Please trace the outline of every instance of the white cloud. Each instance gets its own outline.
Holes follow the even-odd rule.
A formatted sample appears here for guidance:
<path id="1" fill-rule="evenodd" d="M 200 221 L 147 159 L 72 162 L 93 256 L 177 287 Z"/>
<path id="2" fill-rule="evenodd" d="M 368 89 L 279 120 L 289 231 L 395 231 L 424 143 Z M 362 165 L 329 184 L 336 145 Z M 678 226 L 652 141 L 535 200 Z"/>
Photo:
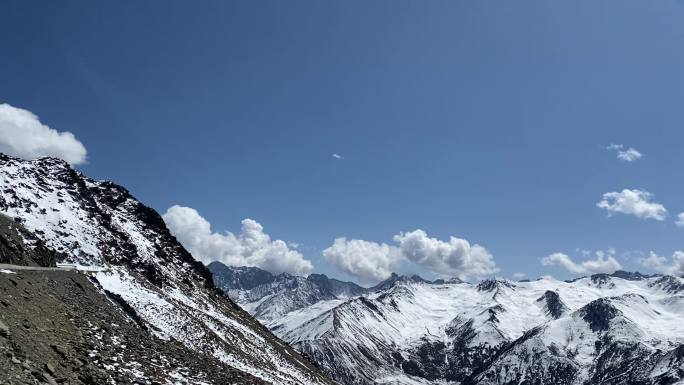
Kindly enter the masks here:
<path id="1" fill-rule="evenodd" d="M 521 272 L 517 272 L 513 274 L 514 278 L 521 279 L 525 277 L 526 275 L 526 274 Z"/>
<path id="2" fill-rule="evenodd" d="M 333 153 L 332 156 L 333 158 L 338 159 L 344 159 L 344 157 L 343 156 L 336 153 Z"/>
<path id="3" fill-rule="evenodd" d="M 603 199 L 597 203 L 597 207 L 607 210 L 609 214 L 617 213 L 630 214 L 642 219 L 653 219 L 661 221 L 665 219 L 667 211 L 663 205 L 652 201 L 652 194 L 646 191 L 635 189 L 624 189 L 620 192 L 610 192 L 603 194 Z"/>
<path id="4" fill-rule="evenodd" d="M 626 150 L 618 151 L 617 155 L 618 159 L 623 160 L 621 161 L 631 162 L 639 159 L 643 156 L 640 152 L 635 149 L 630 147 Z"/>
<path id="5" fill-rule="evenodd" d="M 163 218 L 171 232 L 194 257 L 205 264 L 215 261 L 219 261 L 230 266 L 255 266 L 274 273 L 307 274 L 313 270 L 313 264 L 304 258 L 302 254 L 295 250 L 290 249 L 284 240 L 272 240 L 268 234 L 264 233 L 263 228 L 259 223 L 251 219 L 243 219 L 240 233 L 236 235 L 230 232 L 224 234 L 212 232 L 210 223 L 192 208 L 175 205 L 168 209 Z"/>
<path id="6" fill-rule="evenodd" d="M 607 252 L 597 251 L 595 259 L 589 259 L 578 263 L 572 260 L 572 258 L 565 254 L 557 252 L 542 258 L 541 263 L 545 266 L 557 265 L 574 274 L 589 274 L 605 272 L 611 273 L 622 268 L 621 264 L 615 259 L 612 252 Z"/>
<path id="7" fill-rule="evenodd" d="M 684 227 L 684 212 L 677 214 L 677 220 L 676 218 L 675 224 L 679 227 Z"/>
<path id="8" fill-rule="evenodd" d="M 622 144 L 611 144 L 605 148 L 611 151 L 615 151 L 618 159 L 628 162 L 632 162 L 639 159 L 643 156 L 639 151 L 632 147 L 625 149 Z"/>
<path id="9" fill-rule="evenodd" d="M 448 242 L 429 237 L 423 230 L 419 229 L 411 232 L 397 234 L 392 238 L 396 245 L 391 245 L 354 239 L 339 238 L 335 240 L 332 246 L 323 251 L 324 255 L 328 261 L 342 271 L 356 276 L 367 282 L 376 282 L 386 278 L 391 274 L 392 268 L 399 263 L 407 261 L 414 263 L 440 276 L 454 276 L 464 280 L 472 276 L 479 277 L 493 274 L 499 271 L 490 253 L 483 247 L 477 244 L 471 245 L 467 240 L 451 237 Z"/>
<path id="10" fill-rule="evenodd" d="M 357 277 L 368 283 L 376 282 L 390 277 L 392 267 L 402 258 L 397 248 L 384 244 L 355 239 L 347 239 L 342 237 L 336 239 L 331 246 L 324 250 L 323 253 L 327 261 L 342 271 Z"/>
<path id="11" fill-rule="evenodd" d="M 425 231 L 419 229 L 411 232 L 403 233 L 394 236 L 393 240 L 397 242 L 403 256 L 407 259 L 437 274 L 447 276 L 455 276 L 463 280 L 467 279 L 471 276 L 482 277 L 499 271 L 494 262 L 492 255 L 483 247 L 477 244 L 471 245 L 467 240 L 451 237 L 448 242 L 428 237 Z"/>
<path id="12" fill-rule="evenodd" d="M 82 143 L 70 132 L 59 132 L 41 123 L 38 117 L 30 111 L 14 107 L 8 104 L 0 104 L 0 152 L 21 158 L 30 159 L 47 156 L 60 158 L 73 165 L 85 163 L 86 159 L 86 150 Z"/>
<path id="13" fill-rule="evenodd" d="M 684 276 L 684 251 L 675 251 L 672 256 L 669 262 L 667 258 L 656 254 L 655 252 L 651 251 L 648 257 L 640 259 L 639 263 L 643 266 L 649 269 L 662 273 L 680 276 Z"/>

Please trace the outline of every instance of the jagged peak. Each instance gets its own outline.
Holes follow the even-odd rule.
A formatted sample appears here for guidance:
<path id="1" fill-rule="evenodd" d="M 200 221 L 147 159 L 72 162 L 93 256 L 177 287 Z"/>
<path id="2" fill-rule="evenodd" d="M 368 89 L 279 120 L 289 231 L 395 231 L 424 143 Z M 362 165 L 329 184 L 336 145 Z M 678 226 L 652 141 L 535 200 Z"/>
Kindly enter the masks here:
<path id="1" fill-rule="evenodd" d="M 515 286 L 515 284 L 507 280 L 503 279 L 487 279 L 480 282 L 477 286 L 477 291 L 492 291 L 499 288 L 503 287 L 507 287 L 511 288 Z"/>
<path id="2" fill-rule="evenodd" d="M 377 291 L 389 289 L 395 285 L 399 282 L 429 283 L 433 283 L 432 282 L 423 278 L 416 274 L 410 276 L 400 275 L 394 272 L 392 272 L 389 278 L 388 278 L 374 286 L 369 289 L 371 291 Z"/>

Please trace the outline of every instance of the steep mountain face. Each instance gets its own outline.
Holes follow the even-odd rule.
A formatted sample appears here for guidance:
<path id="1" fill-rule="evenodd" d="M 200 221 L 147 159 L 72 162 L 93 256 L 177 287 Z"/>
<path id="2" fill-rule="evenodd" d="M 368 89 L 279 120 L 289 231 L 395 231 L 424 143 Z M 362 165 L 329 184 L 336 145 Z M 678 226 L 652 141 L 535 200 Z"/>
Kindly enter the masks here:
<path id="1" fill-rule="evenodd" d="M 252 317 L 215 289 L 210 271 L 191 256 L 169 232 L 160 216 L 153 210 L 140 203 L 125 189 L 110 182 L 93 180 L 72 169 L 63 161 L 51 158 L 26 161 L 0 155 L 0 211 L 29 231 L 33 232 L 43 246 L 55 251 L 60 261 L 85 266 L 94 271 L 94 278 L 104 291 L 119 299 L 150 333 L 163 340 L 178 342 L 191 351 L 274 384 L 330 384 L 317 368 L 272 334 Z M 29 245 L 34 241 L 24 239 Z"/>
<path id="2" fill-rule="evenodd" d="M 213 276 L 215 286 L 227 292 L 231 290 L 248 290 L 258 286 L 271 283 L 275 280 L 275 276 L 269 272 L 255 267 L 229 267 L 219 262 L 214 261 L 207 266 Z"/>
<path id="3" fill-rule="evenodd" d="M 333 378 L 345 384 L 519 384 L 673 384 L 684 380 L 684 322 L 684 279 L 670 276 L 647 276 L 636 273 L 617 272 L 611 275 L 602 274 L 566 282 L 547 278 L 524 282 L 489 280 L 473 285 L 455 280 L 430 282 L 419 277 L 394 276 L 370 290 L 350 299 L 322 299 L 315 303 L 263 321 L 278 335 L 312 358 Z M 269 312 L 251 302 L 248 290 L 237 298 L 241 305 L 260 316 Z"/>

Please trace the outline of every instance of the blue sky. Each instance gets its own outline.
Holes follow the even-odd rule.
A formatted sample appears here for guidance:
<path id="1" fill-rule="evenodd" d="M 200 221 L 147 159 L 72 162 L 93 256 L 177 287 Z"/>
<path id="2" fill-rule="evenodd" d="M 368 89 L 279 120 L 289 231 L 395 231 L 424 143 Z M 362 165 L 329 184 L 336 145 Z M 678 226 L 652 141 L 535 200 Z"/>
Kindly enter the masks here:
<path id="1" fill-rule="evenodd" d="M 578 262 L 612 248 L 623 269 L 648 271 L 636 261 L 651 251 L 666 258 L 684 247 L 684 228 L 675 225 L 677 213 L 684 212 L 684 21 L 684 3 L 677 1 L 515 1 L 396 1 L 128 2 L 64 2 L 0 1 L 0 32 L 3 37 L 3 58 L 0 62 L 0 101 L 36 113 L 42 123 L 60 131 L 70 131 L 88 149 L 87 162 L 77 167 L 92 177 L 116 181 L 163 214 L 172 205 L 191 207 L 210 223 L 214 232 L 239 232 L 242 219 L 254 218 L 272 238 L 299 244 L 298 251 L 320 272 L 351 279 L 321 255 L 338 236 L 396 246 L 392 236 L 417 229 L 446 242 L 451 235 L 487 248 L 503 277 L 522 271 L 531 277 L 547 274 L 565 278 L 576 274 L 558 265 L 543 266 L 541 258 L 560 251 Z M 646 191 L 669 212 L 663 220 L 609 212 L 596 206 L 604 194 L 627 189 Z M 637 149 L 644 157 L 632 162 L 621 161 L 607 146 L 613 142 Z M 434 276 L 436 268 L 422 264 L 401 262 L 392 269 Z"/>

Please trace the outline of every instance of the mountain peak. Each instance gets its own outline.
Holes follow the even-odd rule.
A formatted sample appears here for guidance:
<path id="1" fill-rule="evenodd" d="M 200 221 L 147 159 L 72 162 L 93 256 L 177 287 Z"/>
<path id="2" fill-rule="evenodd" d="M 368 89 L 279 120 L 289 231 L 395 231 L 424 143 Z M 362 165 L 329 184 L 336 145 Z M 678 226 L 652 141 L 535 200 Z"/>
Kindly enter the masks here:
<path id="1" fill-rule="evenodd" d="M 379 291 L 388 289 L 392 287 L 399 282 L 429 283 L 433 283 L 431 281 L 427 280 L 416 274 L 410 276 L 400 275 L 394 272 L 392 272 L 389 278 L 382 281 L 368 290 L 373 291 Z"/>
<path id="2" fill-rule="evenodd" d="M 499 279 L 487 279 L 480 282 L 477 286 L 477 291 L 492 291 L 499 288 L 504 287 L 514 287 L 514 284 L 507 280 Z"/>
<path id="3" fill-rule="evenodd" d="M 221 262 L 213 261 L 207 266 L 213 277 L 214 284 L 225 292 L 235 289 L 250 289 L 263 284 L 273 282 L 275 278 L 271 273 L 256 267 L 250 267 L 246 266 L 238 267 L 227 266 Z"/>
<path id="4" fill-rule="evenodd" d="M 582 317 L 589 325 L 592 331 L 596 332 L 599 331 L 607 331 L 610 325 L 610 321 L 621 313 L 611 302 L 609 298 L 600 298 L 589 303 L 580 309 L 579 312 Z"/>

